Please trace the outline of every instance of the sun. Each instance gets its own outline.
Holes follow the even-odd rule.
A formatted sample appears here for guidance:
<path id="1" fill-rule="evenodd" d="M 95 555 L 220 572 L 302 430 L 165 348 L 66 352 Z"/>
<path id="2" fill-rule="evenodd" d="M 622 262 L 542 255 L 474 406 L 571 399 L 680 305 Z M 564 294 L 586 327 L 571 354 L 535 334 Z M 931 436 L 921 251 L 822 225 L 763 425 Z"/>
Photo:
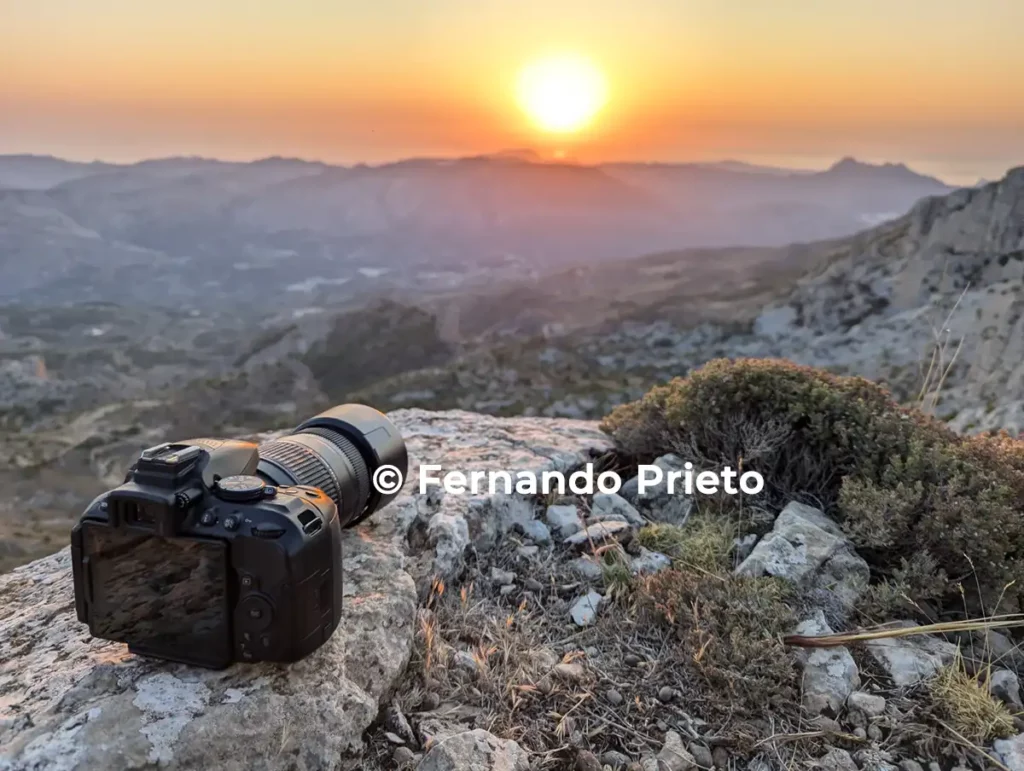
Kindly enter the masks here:
<path id="1" fill-rule="evenodd" d="M 521 108 L 538 127 L 551 133 L 570 133 L 578 131 L 588 125 L 605 104 L 608 98 L 608 88 L 603 74 L 593 63 L 584 57 L 575 55 L 558 55 L 535 61 L 522 68 L 518 81 L 518 97 Z"/>

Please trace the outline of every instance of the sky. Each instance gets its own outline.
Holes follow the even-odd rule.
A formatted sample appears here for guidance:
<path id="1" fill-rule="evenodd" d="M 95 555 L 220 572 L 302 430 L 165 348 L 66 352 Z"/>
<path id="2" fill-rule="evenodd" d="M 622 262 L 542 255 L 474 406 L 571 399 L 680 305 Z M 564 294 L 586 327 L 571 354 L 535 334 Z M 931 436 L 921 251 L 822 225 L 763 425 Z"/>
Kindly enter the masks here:
<path id="1" fill-rule="evenodd" d="M 818 169 L 847 154 L 869 161 L 899 161 L 961 183 L 996 177 L 1024 160 L 1024 2 L 1017 0 L 446 0 L 0 0 L 0 153 L 40 153 L 84 160 L 130 161 L 167 155 L 200 155 L 242 160 L 280 154 L 343 163 L 380 163 L 404 157 L 466 155 L 517 147 L 535 147 L 543 154 L 564 153 L 585 162 L 620 160 L 676 161 L 732 159 Z M 586 129 L 572 135 L 545 134 L 524 115 L 515 97 L 517 73 L 537 58 L 564 53 L 586 56 L 607 79 L 608 102 Z"/>

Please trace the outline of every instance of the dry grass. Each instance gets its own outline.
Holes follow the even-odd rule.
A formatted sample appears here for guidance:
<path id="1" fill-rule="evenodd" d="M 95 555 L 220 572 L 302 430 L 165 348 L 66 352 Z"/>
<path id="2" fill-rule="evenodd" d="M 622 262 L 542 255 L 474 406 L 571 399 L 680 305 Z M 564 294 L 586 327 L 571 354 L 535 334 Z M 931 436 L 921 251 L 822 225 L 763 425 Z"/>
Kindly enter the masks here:
<path id="1" fill-rule="evenodd" d="M 992 694 L 987 681 L 986 673 L 969 674 L 958 651 L 955 661 L 941 670 L 930 684 L 930 692 L 939 711 L 945 715 L 953 731 L 965 740 L 976 745 L 986 743 L 994 739 L 1007 737 L 1015 733 L 1014 717 L 1007 707 Z"/>
<path id="2" fill-rule="evenodd" d="M 716 573 L 725 571 L 731 566 L 730 557 L 736 530 L 732 522 L 724 518 L 711 515 L 692 516 L 685 526 L 657 523 L 642 528 L 637 535 L 639 543 L 650 550 L 667 554 L 677 565 L 701 572 Z"/>

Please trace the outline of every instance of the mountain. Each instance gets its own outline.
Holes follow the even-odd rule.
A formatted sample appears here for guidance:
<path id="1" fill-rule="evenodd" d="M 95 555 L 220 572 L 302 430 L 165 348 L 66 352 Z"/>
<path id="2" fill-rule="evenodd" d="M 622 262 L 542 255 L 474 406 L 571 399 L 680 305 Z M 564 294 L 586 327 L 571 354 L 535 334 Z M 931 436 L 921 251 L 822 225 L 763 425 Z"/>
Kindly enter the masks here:
<path id="1" fill-rule="evenodd" d="M 137 302 L 195 309 L 217 308 L 227 303 L 250 311 L 249 297 L 261 296 L 261 309 L 336 306 L 383 291 L 438 291 L 473 287 L 649 253 L 699 246 L 769 246 L 841 236 L 903 212 L 923 196 L 949 191 L 940 181 L 860 163 L 853 173 L 844 162 L 823 173 L 780 173 L 696 164 L 584 164 L 539 162 L 532 151 L 514 150 L 476 158 L 407 160 L 384 165 L 343 167 L 278 157 L 243 164 L 202 158 L 164 158 L 127 165 L 78 164 L 37 156 L 0 156 L 0 299 L 44 304 L 56 302 Z"/>

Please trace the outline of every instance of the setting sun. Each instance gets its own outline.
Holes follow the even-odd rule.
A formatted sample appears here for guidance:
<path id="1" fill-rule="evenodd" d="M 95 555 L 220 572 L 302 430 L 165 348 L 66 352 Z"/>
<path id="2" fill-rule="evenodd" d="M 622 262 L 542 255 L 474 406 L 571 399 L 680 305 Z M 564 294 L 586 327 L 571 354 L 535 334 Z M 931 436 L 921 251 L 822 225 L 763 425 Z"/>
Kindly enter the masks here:
<path id="1" fill-rule="evenodd" d="M 538 127 L 548 132 L 565 133 L 578 131 L 588 124 L 604 105 L 608 98 L 607 87 L 604 76 L 594 64 L 581 56 L 565 55 L 538 60 L 524 67 L 518 80 L 518 96 L 521 107 Z"/>

